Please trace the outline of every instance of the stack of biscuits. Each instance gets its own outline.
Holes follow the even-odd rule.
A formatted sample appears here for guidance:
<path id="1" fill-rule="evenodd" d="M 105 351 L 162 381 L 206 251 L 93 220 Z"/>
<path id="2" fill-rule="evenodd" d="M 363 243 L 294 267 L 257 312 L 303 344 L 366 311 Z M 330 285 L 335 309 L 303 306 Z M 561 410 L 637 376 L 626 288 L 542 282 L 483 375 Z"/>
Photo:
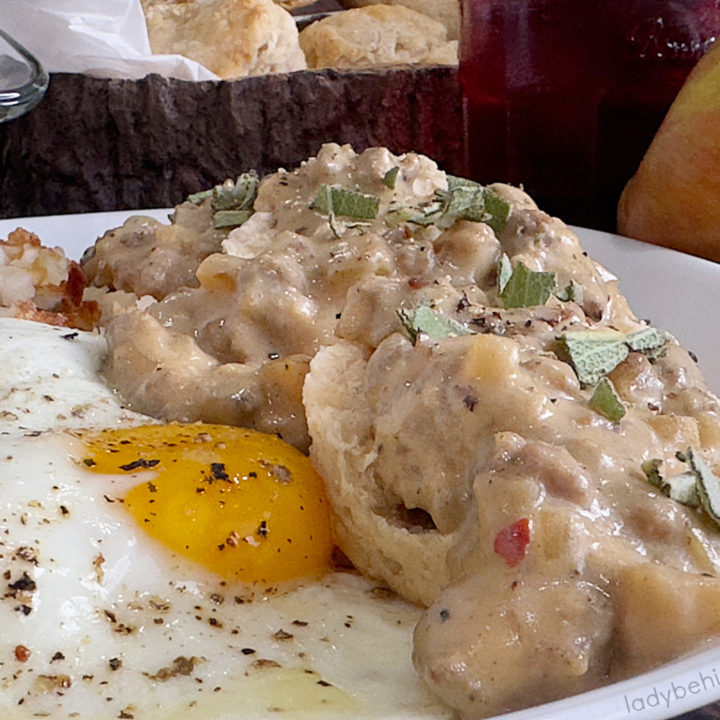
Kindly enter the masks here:
<path id="1" fill-rule="evenodd" d="M 402 64 L 417 65 L 452 65 L 457 63 L 457 43 L 459 20 L 459 0 L 343 0 L 342 4 L 346 9 L 331 13 L 300 30 L 290 11 L 309 4 L 312 0 L 142 0 L 152 49 L 154 54 L 181 54 L 202 64 L 224 79 L 329 67 L 342 69 L 363 68 Z"/>

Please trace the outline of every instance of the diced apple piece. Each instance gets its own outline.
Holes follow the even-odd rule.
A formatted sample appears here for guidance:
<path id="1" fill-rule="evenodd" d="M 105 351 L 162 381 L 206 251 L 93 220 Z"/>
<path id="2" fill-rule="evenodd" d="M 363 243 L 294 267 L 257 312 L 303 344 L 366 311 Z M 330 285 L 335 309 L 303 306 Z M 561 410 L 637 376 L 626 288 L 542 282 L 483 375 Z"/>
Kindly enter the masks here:
<path id="1" fill-rule="evenodd" d="M 625 567 L 621 570 L 613 596 L 616 610 L 616 629 L 624 674 L 636 674 L 662 664 L 707 644 L 720 642 L 720 578 L 689 573 L 664 565 L 644 563 Z"/>

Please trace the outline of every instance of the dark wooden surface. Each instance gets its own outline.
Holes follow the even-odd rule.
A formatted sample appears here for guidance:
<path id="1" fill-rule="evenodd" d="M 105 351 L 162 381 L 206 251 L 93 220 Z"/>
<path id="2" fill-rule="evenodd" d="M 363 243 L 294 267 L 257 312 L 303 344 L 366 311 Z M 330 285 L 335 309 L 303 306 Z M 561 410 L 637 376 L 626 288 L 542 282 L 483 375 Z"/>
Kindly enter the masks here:
<path id="1" fill-rule="evenodd" d="M 140 81 L 98 79 L 72 74 L 53 74 L 45 99 L 29 114 L 0 126 L 0 217 L 173 206 L 188 194 L 253 168 L 262 174 L 293 165 L 316 153 L 323 142 L 351 143 L 358 151 L 373 145 L 384 145 L 396 152 L 414 150 L 430 155 L 445 169 L 459 174 L 464 169 L 461 101 L 456 70 L 450 67 L 400 68 L 385 71 L 343 72 L 332 70 L 308 71 L 223 82 L 189 82 L 150 76 Z"/>

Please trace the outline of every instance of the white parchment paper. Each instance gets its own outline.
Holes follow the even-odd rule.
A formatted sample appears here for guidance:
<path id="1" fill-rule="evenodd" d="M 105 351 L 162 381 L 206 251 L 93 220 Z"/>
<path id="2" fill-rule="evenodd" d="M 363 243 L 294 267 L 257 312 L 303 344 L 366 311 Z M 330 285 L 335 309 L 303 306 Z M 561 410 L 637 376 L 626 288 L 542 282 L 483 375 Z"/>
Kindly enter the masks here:
<path id="1" fill-rule="evenodd" d="M 141 78 L 151 73 L 187 80 L 219 79 L 216 75 L 198 63 L 178 55 L 152 55 L 143 12 L 140 0 L 0 0 L 0 27 L 24 45 L 41 63 L 48 72 L 72 72 L 110 78 Z"/>

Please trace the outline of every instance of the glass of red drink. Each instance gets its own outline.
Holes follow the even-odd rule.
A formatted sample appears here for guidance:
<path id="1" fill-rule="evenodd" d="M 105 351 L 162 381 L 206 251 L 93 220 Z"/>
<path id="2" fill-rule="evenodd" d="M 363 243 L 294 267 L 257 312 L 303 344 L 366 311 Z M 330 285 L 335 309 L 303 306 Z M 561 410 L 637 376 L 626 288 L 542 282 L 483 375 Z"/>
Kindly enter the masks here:
<path id="1" fill-rule="evenodd" d="M 573 224 L 613 231 L 617 202 L 625 182 L 631 177 L 674 98 L 694 64 L 720 33 L 720 0 L 461 0 L 460 80 L 464 92 L 468 175 L 481 182 L 503 181 L 522 185 L 543 209 Z"/>

